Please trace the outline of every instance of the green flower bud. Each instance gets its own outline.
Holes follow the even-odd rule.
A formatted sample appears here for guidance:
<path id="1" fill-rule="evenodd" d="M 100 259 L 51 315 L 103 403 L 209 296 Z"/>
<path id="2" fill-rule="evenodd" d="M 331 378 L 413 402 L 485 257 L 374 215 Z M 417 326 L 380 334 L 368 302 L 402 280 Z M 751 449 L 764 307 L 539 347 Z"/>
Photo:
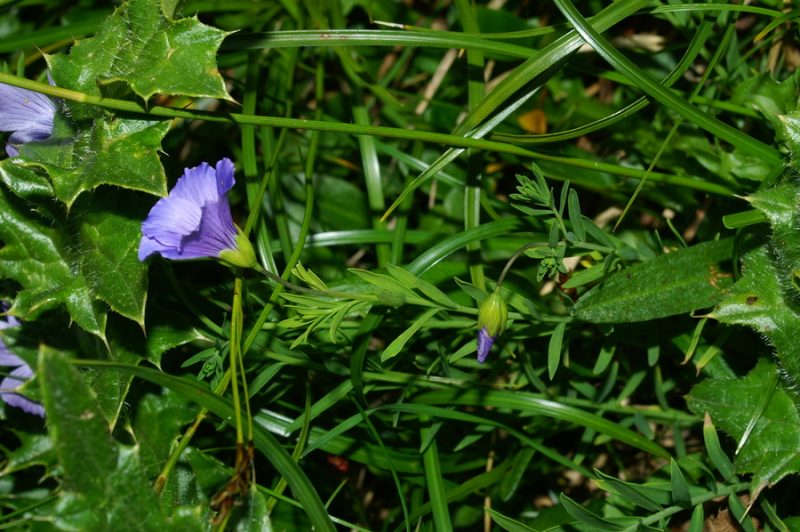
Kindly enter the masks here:
<path id="1" fill-rule="evenodd" d="M 501 334 L 505 330 L 508 314 L 506 303 L 500 294 L 498 289 L 484 299 L 479 308 L 477 326 L 480 330 L 485 328 L 489 336 L 495 337 Z"/>

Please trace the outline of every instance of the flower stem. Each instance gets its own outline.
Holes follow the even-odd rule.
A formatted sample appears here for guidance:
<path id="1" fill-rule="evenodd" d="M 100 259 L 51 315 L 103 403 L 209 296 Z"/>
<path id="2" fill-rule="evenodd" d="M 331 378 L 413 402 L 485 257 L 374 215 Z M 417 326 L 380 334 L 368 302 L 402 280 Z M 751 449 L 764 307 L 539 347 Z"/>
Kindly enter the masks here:
<path id="1" fill-rule="evenodd" d="M 512 266 L 519 256 L 527 250 L 534 247 L 546 247 L 549 245 L 547 243 L 539 242 L 535 242 L 526 244 L 521 247 L 510 257 L 501 273 L 496 286 L 496 290 L 500 289 L 508 272 Z"/>
<path id="2" fill-rule="evenodd" d="M 243 444 L 244 441 L 241 418 L 241 410 L 237 372 L 239 367 L 240 347 L 240 341 L 242 326 L 242 278 L 238 274 L 234 283 L 234 292 L 232 310 L 230 339 L 229 346 L 229 368 L 231 375 L 233 404 L 234 408 L 236 431 L 236 440 L 237 444 Z"/>
<path id="3" fill-rule="evenodd" d="M 37 82 L 0 72 L 0 82 L 56 97 L 89 105 L 146 116 L 151 119 L 166 118 L 178 118 L 216 122 L 323 131 L 355 135 L 370 135 L 379 137 L 426 142 L 441 145 L 465 148 L 473 148 L 516 155 L 594 171 L 602 171 L 617 175 L 641 179 L 644 174 L 644 170 L 570 157 L 565 157 L 536 152 L 508 143 L 441 133 L 381 126 L 362 125 L 338 122 L 235 113 L 205 111 L 194 109 L 180 109 L 162 106 L 146 107 L 134 101 L 106 98 Z M 674 184 L 691 189 L 727 196 L 733 192 L 726 186 L 678 175 L 652 172 L 648 178 L 652 181 Z"/>

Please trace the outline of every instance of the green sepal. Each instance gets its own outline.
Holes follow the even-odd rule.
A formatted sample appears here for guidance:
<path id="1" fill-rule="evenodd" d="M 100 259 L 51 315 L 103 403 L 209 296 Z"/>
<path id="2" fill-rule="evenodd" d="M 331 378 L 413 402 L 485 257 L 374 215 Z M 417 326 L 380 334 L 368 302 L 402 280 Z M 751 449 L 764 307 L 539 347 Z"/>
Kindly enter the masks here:
<path id="1" fill-rule="evenodd" d="M 502 333 L 505 329 L 508 316 L 507 305 L 498 289 L 484 299 L 479 308 L 477 325 L 478 329 L 486 328 L 489 335 L 494 337 Z"/>
<path id="2" fill-rule="evenodd" d="M 247 236 L 243 233 L 241 229 L 237 227 L 236 248 L 223 250 L 218 257 L 221 262 L 227 266 L 235 268 L 255 268 L 257 264 L 255 252 Z"/>

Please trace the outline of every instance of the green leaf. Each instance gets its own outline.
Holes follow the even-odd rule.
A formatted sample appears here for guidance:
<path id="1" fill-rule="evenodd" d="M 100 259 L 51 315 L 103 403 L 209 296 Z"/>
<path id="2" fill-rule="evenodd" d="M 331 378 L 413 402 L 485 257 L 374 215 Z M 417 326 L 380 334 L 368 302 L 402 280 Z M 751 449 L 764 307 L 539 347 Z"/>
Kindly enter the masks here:
<path id="1" fill-rule="evenodd" d="M 444 307 L 456 307 L 457 305 L 452 299 L 432 283 L 431 283 L 401 267 L 389 264 L 387 268 L 390 275 L 402 285 L 410 289 L 416 289 L 433 301 Z"/>
<path id="2" fill-rule="evenodd" d="M 568 197 L 568 212 L 571 225 L 576 237 L 577 241 L 582 242 L 586 240 L 586 231 L 581 213 L 578 195 L 575 189 L 570 189 Z"/>
<path id="3" fill-rule="evenodd" d="M 734 477 L 735 473 L 734 467 L 727 455 L 722 449 L 716 429 L 707 411 L 704 416 L 703 436 L 706 449 L 711 461 L 722 476 L 724 480 L 729 481 Z"/>
<path id="4" fill-rule="evenodd" d="M 743 275 L 734 285 L 726 296 L 710 315 L 722 323 L 748 325 L 765 336 L 776 349 L 776 354 L 785 372 L 785 376 L 795 381 L 800 377 L 800 344 L 796 341 L 800 334 L 800 317 L 785 302 L 778 272 L 768 250 L 763 246 L 746 254 L 742 260 L 741 270 Z"/>
<path id="5" fill-rule="evenodd" d="M 0 472 L 4 476 L 29 467 L 38 465 L 48 467 L 52 466 L 55 460 L 55 454 L 52 439 L 46 435 L 42 434 L 33 434 L 20 430 L 13 430 L 11 431 L 20 443 L 16 448 L 5 454 L 4 458 L 5 462 Z"/>
<path id="6" fill-rule="evenodd" d="M 107 307 L 143 326 L 147 285 L 146 268 L 138 259 L 137 252 L 140 235 L 140 220 L 144 217 L 142 206 L 130 201 L 124 202 L 117 190 L 104 189 L 93 194 L 73 210 L 72 215 L 66 218 L 56 214 L 51 219 L 36 216 L 25 204 L 12 197 L 4 190 L 0 190 L 0 235 L 5 245 L 0 251 L 0 274 L 19 283 L 21 288 L 12 308 L 12 313 L 26 320 L 34 319 L 43 311 L 64 304 L 73 321 L 85 330 L 104 339 Z"/>
<path id="7" fill-rule="evenodd" d="M 559 499 L 565 510 L 575 519 L 581 523 L 588 526 L 593 530 L 604 531 L 611 531 L 624 530 L 626 527 L 603 518 L 596 514 L 585 508 L 562 493 L 559 497 Z"/>
<path id="8" fill-rule="evenodd" d="M 7 188 L 14 194 L 23 199 L 42 198 L 48 198 L 53 196 L 53 188 L 48 178 L 32 168 L 27 168 L 21 164 L 17 164 L 10 159 L 5 159 L 0 162 L 0 179 Z"/>
<path id="9" fill-rule="evenodd" d="M 677 462 L 671 458 L 670 463 L 671 490 L 673 503 L 685 507 L 691 507 L 691 496 L 689 486 L 684 477 Z"/>
<path id="10" fill-rule="evenodd" d="M 147 306 L 147 326 L 145 346 L 136 346 L 135 348 L 140 355 L 145 354 L 147 359 L 158 367 L 160 367 L 162 355 L 169 350 L 196 340 L 210 340 L 194 327 L 190 320 L 184 313 L 158 306 L 150 301 Z"/>
<path id="11" fill-rule="evenodd" d="M 507 476 L 506 475 L 501 483 L 500 497 L 504 501 L 509 501 L 515 494 L 536 451 L 533 447 L 523 447 L 517 454 L 513 461 L 512 469 Z"/>
<path id="12" fill-rule="evenodd" d="M 719 263 L 730 258 L 733 250 L 732 239 L 701 243 L 689 248 L 662 255 L 614 274 L 580 298 L 573 308 L 574 316 L 580 320 L 598 323 L 616 323 L 644 321 L 690 312 L 701 308 L 710 307 L 721 300 L 725 290 L 731 283 L 730 275 L 721 272 Z"/>
<path id="13" fill-rule="evenodd" d="M 437 308 L 427 310 L 423 313 L 404 331 L 399 335 L 386 347 L 381 355 L 381 363 L 398 355 L 408 341 L 415 334 L 437 313 L 441 310 Z"/>
<path id="14" fill-rule="evenodd" d="M 65 306 L 72 320 L 85 330 L 105 339 L 106 309 L 93 295 L 88 279 L 82 274 L 80 267 L 80 257 L 76 256 L 79 246 L 75 238 L 65 235 L 61 225 L 56 226 L 30 212 L 25 206 L 10 196 L 4 188 L 0 187 L 0 237 L 5 245 L 0 250 L 0 274 L 19 283 L 21 287 L 9 312 L 25 320 L 33 320 L 44 311 L 60 305 Z"/>
<path id="15" fill-rule="evenodd" d="M 48 59 L 56 85 L 97 96 L 112 96 L 120 91 L 120 83 L 146 101 L 155 93 L 164 94 L 230 99 L 216 64 L 216 53 L 227 33 L 201 23 L 195 17 L 169 20 L 163 16 L 159 0 L 128 0 L 100 25 L 94 38 L 82 40 L 75 44 L 68 55 L 55 55 Z"/>
<path id="16" fill-rule="evenodd" d="M 42 168 L 49 177 L 56 197 L 70 208 L 81 193 L 92 190 L 102 185 L 110 185 L 160 196 L 166 195 L 166 177 L 158 156 L 162 139 L 169 129 L 169 121 L 156 121 L 98 118 L 90 125 L 83 128 L 72 138 L 56 143 L 36 143 L 23 146 L 21 158 L 25 166 Z"/>
<path id="17" fill-rule="evenodd" d="M 562 352 L 562 346 L 564 333 L 566 329 L 566 322 L 561 322 L 556 326 L 551 335 L 548 346 L 548 375 L 550 380 L 552 380 L 559 366 Z"/>
<path id="18" fill-rule="evenodd" d="M 414 298 L 417 296 L 410 287 L 390 276 L 383 274 L 379 274 L 366 270 L 352 268 L 348 270 L 353 273 L 363 280 L 370 284 L 382 289 L 390 293 L 400 294 L 404 297 Z"/>
<path id="19" fill-rule="evenodd" d="M 81 375 L 60 351 L 44 348 L 40 354 L 38 372 L 46 411 L 48 429 L 54 444 L 65 479 L 64 487 L 77 495 L 66 517 L 71 520 L 74 512 L 86 526 L 84 519 L 88 519 L 92 530 L 147 530 L 166 529 L 166 519 L 160 514 L 157 499 L 142 471 L 136 449 L 120 449 L 112 439 L 97 406 L 93 392 L 86 384 Z"/>
<path id="20" fill-rule="evenodd" d="M 762 402 L 766 393 L 770 395 L 763 412 L 754 425 L 749 437 L 736 458 L 735 465 L 738 473 L 753 473 L 752 490 L 757 495 L 764 487 L 775 483 L 785 476 L 800 471 L 800 416 L 790 394 L 778 380 L 776 388 L 771 390 L 777 368 L 770 361 L 762 359 L 746 377 L 734 379 L 709 379 L 695 386 L 687 397 L 688 406 L 695 413 L 700 415 L 707 412 L 715 424 L 737 441 L 743 437 L 754 412 Z"/>
<path id="21" fill-rule="evenodd" d="M 499 526 L 500 528 L 509 532 L 533 532 L 536 530 L 521 522 L 508 517 L 497 511 L 487 506 L 485 510 L 491 517 L 493 522 Z"/>
<path id="22" fill-rule="evenodd" d="M 704 528 L 704 512 L 702 504 L 698 504 L 693 510 L 689 527 L 689 532 L 703 532 Z"/>
<path id="23" fill-rule="evenodd" d="M 738 495 L 734 493 L 730 493 L 728 497 L 728 505 L 734 518 L 739 524 L 744 532 L 756 532 L 756 528 L 753 524 L 753 521 Z"/>
<path id="24" fill-rule="evenodd" d="M 137 405 L 132 428 L 132 432 L 136 439 L 144 468 L 148 477 L 155 478 L 160 472 L 170 452 L 172 446 L 181 428 L 192 420 L 197 413 L 197 409 L 182 397 L 169 391 L 159 394 L 147 394 Z M 125 374 L 114 372 L 98 372 L 102 373 L 116 373 L 120 376 Z"/>
<path id="25" fill-rule="evenodd" d="M 452 530 L 452 526 L 445 485 L 435 436 L 437 431 L 437 427 L 441 427 L 440 422 L 431 426 L 420 426 L 420 439 L 422 443 L 428 442 L 422 453 L 426 483 L 435 526 L 437 530 Z M 430 420 L 426 416 L 421 416 L 421 422 L 425 423 Z"/>
<path id="26" fill-rule="evenodd" d="M 331 531 L 335 530 L 329 516 L 312 484 L 300 468 L 279 443 L 263 426 L 257 423 L 253 428 L 254 443 L 259 450 L 286 479 L 294 495 L 306 511 L 312 524 L 316 530 Z M 230 401 L 208 392 L 208 389 L 191 380 L 172 376 L 144 367 L 95 361 L 81 360 L 81 365 L 105 370 L 122 371 L 145 379 L 156 384 L 167 387 L 186 398 L 196 402 L 226 420 L 233 420 L 233 408 Z"/>
<path id="27" fill-rule="evenodd" d="M 662 495 L 662 493 L 650 487 L 644 486 L 630 482 L 626 482 L 609 475 L 605 474 L 600 471 L 595 471 L 599 478 L 594 480 L 595 484 L 602 489 L 619 496 L 629 503 L 652 512 L 657 512 L 663 509 L 663 504 L 669 504 Z"/>
<path id="28" fill-rule="evenodd" d="M 132 380 L 130 376 L 118 374 L 108 374 L 97 372 L 86 376 L 87 383 L 95 394 L 98 407 L 110 427 L 115 427 L 123 407 Z M 111 361 L 122 363 L 138 363 L 141 359 L 138 353 L 126 347 L 123 337 L 133 334 L 133 337 L 141 337 L 141 333 L 132 323 L 119 320 L 115 324 L 113 317 L 110 321 L 113 325 L 109 327 L 109 335 L 105 344 L 95 337 L 84 336 L 85 341 L 81 343 L 81 352 L 88 353 L 94 353 L 100 359 L 106 358 Z"/>
<path id="29" fill-rule="evenodd" d="M 80 270 L 85 275 L 93 296 L 106 302 L 113 311 L 134 321 L 144 328 L 145 306 L 147 287 L 147 268 L 138 258 L 138 249 L 141 236 L 141 222 L 144 218 L 144 210 L 128 197 L 116 190 L 104 190 L 102 194 L 95 194 L 87 198 L 87 205 L 81 205 L 81 212 L 76 208 L 74 213 L 79 220 L 79 233 L 76 238 L 80 246 Z"/>
<path id="30" fill-rule="evenodd" d="M 69 489 L 91 496 L 104 495 L 106 474 L 115 468 L 117 460 L 117 451 L 97 406 L 94 394 L 88 387 L 79 373 L 71 365 L 64 355 L 55 350 L 45 349 L 40 355 L 38 372 L 48 423 L 48 430 L 52 438 Z"/>

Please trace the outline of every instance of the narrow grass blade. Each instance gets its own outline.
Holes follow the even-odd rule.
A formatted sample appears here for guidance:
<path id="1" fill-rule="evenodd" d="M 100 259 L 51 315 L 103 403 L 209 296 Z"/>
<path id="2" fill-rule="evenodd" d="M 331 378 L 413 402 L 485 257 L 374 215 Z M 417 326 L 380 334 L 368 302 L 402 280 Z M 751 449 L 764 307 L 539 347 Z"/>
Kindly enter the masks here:
<path id="1" fill-rule="evenodd" d="M 723 140 L 772 165 L 781 164 L 783 158 L 777 150 L 755 139 L 701 111 L 662 86 L 618 51 L 594 28 L 588 23 L 569 0 L 555 0 L 558 7 L 586 42 L 592 46 L 606 61 L 649 95 L 684 118 Z"/>
<path id="2" fill-rule="evenodd" d="M 438 447 L 435 438 L 430 438 L 430 442 L 423 453 L 423 459 L 427 489 L 429 496 L 435 526 L 437 530 L 446 531 L 452 530 L 452 526 L 441 468 L 439 460 Z M 423 426 L 420 430 L 420 437 L 423 442 L 430 437 L 429 433 L 435 429 L 432 427 Z M 421 421 L 424 423 L 428 420 L 422 419 Z"/>
<path id="3" fill-rule="evenodd" d="M 479 389 L 444 389 L 425 393 L 415 399 L 416 402 L 427 404 L 446 404 L 477 405 L 492 406 L 497 408 L 517 410 L 533 415 L 544 415 L 583 427 L 592 428 L 619 441 L 640 449 L 659 457 L 667 458 L 670 454 L 659 445 L 618 424 L 591 413 L 554 401 L 540 398 L 526 393 Z"/>

